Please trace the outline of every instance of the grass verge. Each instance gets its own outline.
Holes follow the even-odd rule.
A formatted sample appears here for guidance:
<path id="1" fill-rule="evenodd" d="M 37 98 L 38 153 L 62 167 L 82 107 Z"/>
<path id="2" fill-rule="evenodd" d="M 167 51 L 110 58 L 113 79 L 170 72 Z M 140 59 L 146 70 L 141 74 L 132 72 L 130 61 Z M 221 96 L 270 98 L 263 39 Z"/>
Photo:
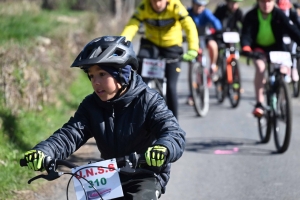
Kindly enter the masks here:
<path id="1" fill-rule="evenodd" d="M 89 81 L 84 73 L 80 73 L 77 80 L 66 91 L 68 98 L 62 98 L 60 106 L 53 106 L 45 107 L 42 111 L 36 112 L 21 112 L 16 116 L 11 115 L 9 111 L 2 108 L 0 108 L 0 156 L 0 164 L 1 168 L 0 173 L 0 199 L 11 199 L 13 194 L 11 191 L 27 189 L 27 190 L 37 186 L 41 183 L 38 181 L 31 185 L 26 184 L 29 178 L 35 175 L 35 173 L 19 166 L 19 160 L 22 156 L 24 152 L 28 150 L 42 140 L 46 139 L 48 137 L 73 115 L 74 111 L 86 95 L 91 93 L 92 89 Z"/>

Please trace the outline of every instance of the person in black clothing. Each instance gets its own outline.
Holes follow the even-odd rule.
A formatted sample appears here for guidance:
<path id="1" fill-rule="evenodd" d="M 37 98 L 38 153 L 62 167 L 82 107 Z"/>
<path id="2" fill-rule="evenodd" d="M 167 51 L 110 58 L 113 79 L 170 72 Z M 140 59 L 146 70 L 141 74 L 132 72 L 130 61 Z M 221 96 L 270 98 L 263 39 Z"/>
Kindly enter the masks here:
<path id="1" fill-rule="evenodd" d="M 290 20 L 290 23 L 293 24 L 300 30 L 300 19 L 298 15 L 297 11 L 292 8 L 292 3 L 289 1 L 291 0 L 277 0 L 277 4 L 278 6 L 285 14 Z M 295 42 L 292 42 L 289 37 L 284 37 L 283 39 L 287 47 L 286 46 L 286 50 L 290 51 L 292 53 L 297 53 L 297 44 L 296 46 Z M 291 71 L 291 76 L 288 76 L 288 81 L 290 81 L 292 80 L 296 82 L 299 81 L 299 74 L 297 68 L 297 62 L 294 62 Z"/>
<path id="2" fill-rule="evenodd" d="M 86 72 L 91 82 L 94 92 L 83 99 L 73 117 L 59 129 L 52 134 L 49 138 L 37 144 L 33 149 L 28 151 L 24 154 L 24 158 L 27 162 L 28 168 L 37 171 L 41 171 L 44 169 L 43 162 L 45 158 L 65 159 L 86 143 L 88 139 L 94 137 L 102 158 L 106 160 L 125 156 L 135 152 L 139 154 L 145 154 L 148 169 L 152 170 L 158 175 L 155 177 L 145 174 L 133 175 L 129 176 L 120 174 L 124 197 L 118 199 L 134 200 L 147 199 L 158 199 L 161 193 L 165 193 L 165 188 L 170 176 L 170 165 L 182 156 L 185 145 L 185 133 L 180 127 L 177 120 L 172 113 L 167 107 L 165 101 L 158 92 L 148 87 L 142 80 L 141 76 L 136 73 L 138 66 L 138 62 L 131 43 L 121 36 L 104 36 L 93 40 L 86 45 L 70 67 L 79 67 Z"/>
<path id="3" fill-rule="evenodd" d="M 286 15 L 291 21 L 291 23 L 292 23 L 298 27 L 300 31 L 300 17 L 299 17 L 297 12 L 296 10 L 292 8 L 292 2 L 291 4 L 290 0 L 277 0 L 277 4 L 278 6 Z"/>
<path id="4" fill-rule="evenodd" d="M 300 42 L 300 32 L 295 25 L 290 24 L 289 20 L 281 10 L 275 6 L 275 0 L 257 0 L 257 5 L 246 14 L 243 23 L 242 31 L 241 36 L 241 44 L 242 50 L 244 55 L 248 53 L 257 51 L 267 53 L 271 51 L 284 51 L 285 47 L 283 42 L 283 38 L 284 34 L 288 34 L 299 46 Z M 253 111 L 254 117 L 261 117 L 264 113 L 264 109 L 263 105 L 264 101 L 263 89 L 264 79 L 264 74 L 266 67 L 264 59 L 255 59 L 254 62 L 256 69 L 254 82 L 256 99 L 257 102 Z"/>
<path id="5" fill-rule="evenodd" d="M 295 9 L 298 16 L 299 18 L 300 16 L 300 3 L 293 3 L 294 9 Z"/>
<path id="6" fill-rule="evenodd" d="M 236 31 L 240 32 L 243 16 L 243 12 L 242 11 L 239 7 L 238 2 L 242 2 L 244 0 L 226 0 L 226 3 L 225 3 L 218 5 L 214 13 L 215 16 L 221 21 L 223 29 L 227 31 Z M 240 26 L 239 24 L 240 22 Z"/>

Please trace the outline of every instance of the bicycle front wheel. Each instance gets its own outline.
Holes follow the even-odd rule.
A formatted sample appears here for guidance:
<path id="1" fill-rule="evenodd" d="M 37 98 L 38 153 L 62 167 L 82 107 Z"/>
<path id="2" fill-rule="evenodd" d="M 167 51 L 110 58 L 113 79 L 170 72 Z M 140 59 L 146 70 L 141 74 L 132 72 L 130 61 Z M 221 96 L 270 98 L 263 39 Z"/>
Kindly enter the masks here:
<path id="1" fill-rule="evenodd" d="M 216 97 L 219 103 L 222 103 L 224 101 L 226 94 L 226 82 L 225 71 L 226 61 L 226 57 L 222 58 L 220 56 L 218 63 L 218 80 L 214 82 L 215 84 Z"/>
<path id="2" fill-rule="evenodd" d="M 238 106 L 240 99 L 241 80 L 240 75 L 239 67 L 238 62 L 236 59 L 232 59 L 230 63 L 231 67 L 231 70 L 227 70 L 227 79 L 231 78 L 230 79 L 232 80 L 228 80 L 228 94 L 230 101 L 232 107 L 234 108 Z"/>
<path id="3" fill-rule="evenodd" d="M 197 115 L 202 117 L 206 115 L 208 113 L 209 107 L 209 90 L 207 86 L 207 75 L 205 72 L 203 67 L 200 62 L 192 62 L 194 63 L 189 63 L 189 70 L 190 68 L 189 75 L 189 84 L 193 100 L 194 100 L 194 108 Z"/>
<path id="4" fill-rule="evenodd" d="M 283 153 L 288 149 L 290 141 L 291 135 L 292 122 L 291 103 L 291 98 L 289 92 L 288 87 L 286 83 L 282 78 L 281 80 L 279 80 L 277 84 L 276 95 L 274 95 L 274 101 L 276 101 L 276 106 L 274 109 L 273 125 L 274 131 L 274 139 L 276 148 L 278 153 Z"/>
<path id="5" fill-rule="evenodd" d="M 271 117 L 271 112 L 269 104 L 270 101 L 269 88 L 267 83 L 264 87 L 264 98 L 267 103 L 267 106 L 263 106 L 265 107 L 265 113 L 262 117 L 258 118 L 258 125 L 260 140 L 261 143 L 268 143 L 270 139 L 271 133 L 272 124 Z"/>

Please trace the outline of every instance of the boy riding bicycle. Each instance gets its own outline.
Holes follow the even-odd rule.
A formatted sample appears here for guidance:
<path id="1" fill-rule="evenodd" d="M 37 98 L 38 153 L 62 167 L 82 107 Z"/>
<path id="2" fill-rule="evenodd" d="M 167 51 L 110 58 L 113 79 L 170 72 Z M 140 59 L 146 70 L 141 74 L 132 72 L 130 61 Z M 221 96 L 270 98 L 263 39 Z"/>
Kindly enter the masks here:
<path id="1" fill-rule="evenodd" d="M 198 54 L 198 43 L 197 31 L 194 23 L 188 15 L 188 12 L 179 0 L 143 0 L 136 10 L 134 14 L 125 27 L 121 35 L 126 37 L 128 40 L 132 40 L 136 34 L 141 23 L 143 23 L 145 27 L 145 37 L 141 39 L 138 57 L 141 58 L 140 65 L 142 67 L 142 58 L 151 58 L 156 59 L 160 56 L 167 58 L 177 58 L 181 56 L 183 52 L 182 45 L 183 40 L 182 37 L 182 29 L 184 30 L 187 36 L 188 46 L 188 51 L 183 56 L 183 60 L 190 61 L 195 59 Z M 177 88 L 176 90 L 180 69 L 180 61 L 176 62 L 166 63 L 165 76 L 167 80 L 166 96 L 168 108 L 172 111 L 176 118 L 178 117 L 178 107 Z M 138 73 L 141 74 L 141 67 Z"/>
<path id="2" fill-rule="evenodd" d="M 214 76 L 216 75 L 217 69 L 218 47 L 218 46 L 215 40 L 210 36 L 206 33 L 206 31 L 211 25 L 214 30 L 212 32 L 221 30 L 222 28 L 221 22 L 214 16 L 210 10 L 206 8 L 206 6 L 209 2 L 209 0 L 192 0 L 192 7 L 188 9 L 189 14 L 193 20 L 196 25 L 198 33 L 198 37 L 199 35 L 201 39 L 205 37 L 204 41 L 200 41 L 201 48 L 204 49 L 206 44 L 209 53 L 210 61 L 210 73 L 213 77 L 215 80 Z M 190 94 L 187 101 L 188 105 L 193 105 L 194 103 L 192 98 Z"/>
<path id="3" fill-rule="evenodd" d="M 192 7 L 188 9 L 189 14 L 192 18 L 196 25 L 198 32 L 198 36 L 202 36 L 206 35 L 205 31 L 208 26 L 211 25 L 214 30 L 215 31 L 212 32 L 221 30 L 222 28 L 221 22 L 214 16 L 210 10 L 206 8 L 206 6 L 209 2 L 209 0 L 192 0 Z M 218 54 L 218 46 L 214 39 L 211 37 L 207 36 L 206 41 L 206 45 L 208 49 L 211 63 L 210 68 L 210 69 L 212 73 L 217 71 L 217 65 L 216 65 Z"/>
<path id="4" fill-rule="evenodd" d="M 282 11 L 275 6 L 275 0 L 257 0 L 257 6 L 248 12 L 244 18 L 241 39 L 241 43 L 243 54 L 247 54 L 253 52 L 262 52 L 267 54 L 271 51 L 283 51 L 285 50 L 283 42 L 283 35 L 287 33 L 299 46 L 300 42 L 300 31 L 293 25 L 289 23 L 289 20 Z M 254 82 L 255 88 L 255 94 L 257 102 L 253 111 L 253 115 L 257 117 L 261 117 L 264 113 L 264 109 L 262 104 L 264 103 L 263 84 L 264 86 L 264 73 L 266 68 L 265 59 L 255 59 L 254 62 L 256 69 Z"/>
<path id="5" fill-rule="evenodd" d="M 163 98 L 155 91 L 149 88 L 136 73 L 138 66 L 138 62 L 131 43 L 121 36 L 104 36 L 93 40 L 86 45 L 70 67 L 79 67 L 85 71 L 91 82 L 94 92 L 83 99 L 73 117 L 59 129 L 52 134 L 49 138 L 39 143 L 31 150 L 23 154 L 29 168 L 36 171 L 44 171 L 43 160 L 49 156 L 54 159 L 65 159 L 86 143 L 88 139 L 94 137 L 102 158 L 107 160 L 113 158 L 125 156 L 135 152 L 139 154 L 145 154 L 148 167 L 156 173 L 157 177 L 152 177 L 146 174 L 137 176 L 120 176 L 124 195 L 124 198 L 117 199 L 132 199 L 136 200 L 145 199 L 157 199 L 160 194 L 165 192 L 165 188 L 169 179 L 171 163 L 179 159 L 184 151 L 185 141 L 185 133 L 180 127 L 176 119 L 172 113 L 167 107 Z"/>

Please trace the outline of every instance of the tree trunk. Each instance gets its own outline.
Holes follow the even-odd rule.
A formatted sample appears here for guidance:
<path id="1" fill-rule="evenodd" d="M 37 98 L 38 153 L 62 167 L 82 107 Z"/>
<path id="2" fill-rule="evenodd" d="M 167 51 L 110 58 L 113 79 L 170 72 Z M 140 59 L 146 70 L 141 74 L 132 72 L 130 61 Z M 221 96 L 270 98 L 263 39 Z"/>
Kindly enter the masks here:
<path id="1" fill-rule="evenodd" d="M 56 0 L 43 0 L 42 7 L 41 5 L 42 9 L 53 10 L 57 8 L 57 4 Z"/>
<path id="2" fill-rule="evenodd" d="M 122 18 L 122 0 L 112 0 L 111 3 L 111 10 L 113 15 L 116 20 L 121 20 Z"/>

